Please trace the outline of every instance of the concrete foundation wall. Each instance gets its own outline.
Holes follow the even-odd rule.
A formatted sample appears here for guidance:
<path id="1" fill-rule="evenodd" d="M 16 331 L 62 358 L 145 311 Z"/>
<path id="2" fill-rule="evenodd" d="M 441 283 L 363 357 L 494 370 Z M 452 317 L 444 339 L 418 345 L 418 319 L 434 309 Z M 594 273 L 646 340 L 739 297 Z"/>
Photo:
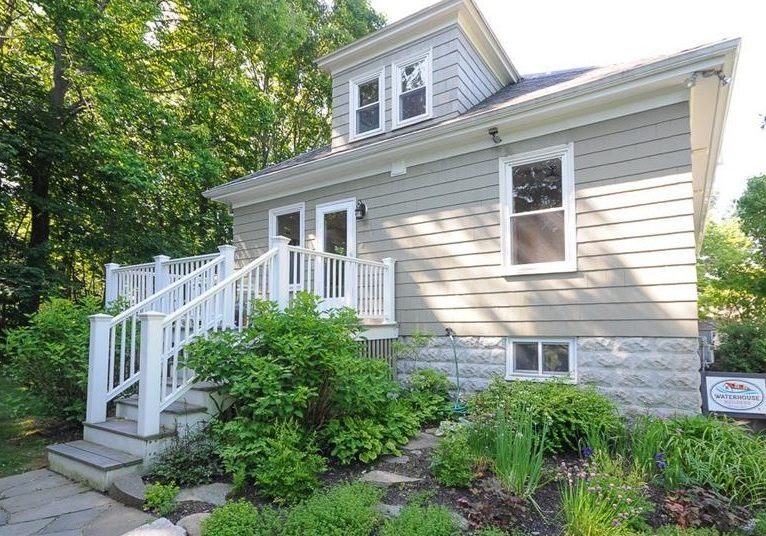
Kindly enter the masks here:
<path id="1" fill-rule="evenodd" d="M 592 385 L 617 403 L 624 412 L 632 414 L 649 413 L 662 416 L 683 413 L 691 414 L 700 412 L 701 403 L 699 363 L 696 338 L 638 337 L 582 337 L 576 339 L 577 384 Z M 461 387 L 464 393 L 472 393 L 485 388 L 494 376 L 506 377 L 506 337 L 457 337 L 456 341 Z M 455 382 L 455 363 L 452 345 L 448 337 L 434 337 L 429 344 L 418 351 L 416 356 L 397 359 L 397 372 L 400 379 L 406 383 L 408 375 L 418 368 L 431 368 L 445 373 Z"/>

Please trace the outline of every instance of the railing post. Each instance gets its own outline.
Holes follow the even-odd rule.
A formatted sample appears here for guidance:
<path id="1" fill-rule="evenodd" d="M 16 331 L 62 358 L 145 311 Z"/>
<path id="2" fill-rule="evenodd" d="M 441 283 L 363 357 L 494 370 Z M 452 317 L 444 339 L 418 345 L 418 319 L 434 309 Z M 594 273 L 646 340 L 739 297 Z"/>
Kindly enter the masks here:
<path id="1" fill-rule="evenodd" d="M 106 398 L 109 381 L 109 336 L 111 316 L 104 314 L 96 314 L 89 317 L 90 323 L 89 356 L 86 413 L 86 422 L 91 423 L 105 422 L 106 416 L 107 402 Z"/>
<path id="2" fill-rule="evenodd" d="M 233 328 L 235 323 L 235 310 L 234 287 L 232 284 L 229 288 L 225 289 L 223 299 L 223 305 L 222 320 L 224 328 Z M 234 273 L 235 267 L 235 255 L 236 247 L 232 245 L 219 245 L 218 249 L 223 259 L 220 276 L 220 280 L 224 280 Z"/>
<path id="3" fill-rule="evenodd" d="M 104 303 L 106 307 L 112 302 L 118 298 L 118 290 L 117 277 L 115 270 L 121 266 L 116 263 L 107 263 L 105 266 L 105 296 Z"/>
<path id="4" fill-rule="evenodd" d="M 165 314 L 158 312 L 151 311 L 138 314 L 141 324 L 141 343 L 139 381 L 139 394 L 137 428 L 138 435 L 144 437 L 152 436 L 158 434 L 160 430 L 160 414 L 162 355 L 162 326 Z"/>
<path id="5" fill-rule="evenodd" d="M 271 237 L 271 248 L 277 248 L 277 254 L 275 260 L 274 269 L 272 275 L 272 300 L 276 301 L 280 310 L 284 310 L 289 304 L 289 277 L 290 263 L 288 246 L 291 239 L 283 236 Z"/>
<path id="6" fill-rule="evenodd" d="M 385 258 L 381 261 L 385 264 L 384 275 L 383 293 L 384 307 L 384 323 L 396 323 L 395 312 L 395 259 L 391 258 Z"/>
<path id="7" fill-rule="evenodd" d="M 154 287 L 153 292 L 156 293 L 162 290 L 170 284 L 169 269 L 165 264 L 171 258 L 166 255 L 158 255 L 153 257 L 155 263 L 154 272 Z"/>

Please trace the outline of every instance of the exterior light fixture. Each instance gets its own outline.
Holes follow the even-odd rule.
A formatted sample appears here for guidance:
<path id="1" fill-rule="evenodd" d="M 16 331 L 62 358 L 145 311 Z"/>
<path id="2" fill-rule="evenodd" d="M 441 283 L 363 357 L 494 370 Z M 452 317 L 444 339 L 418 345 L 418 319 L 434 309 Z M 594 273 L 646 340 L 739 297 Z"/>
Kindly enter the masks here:
<path id="1" fill-rule="evenodd" d="M 686 87 L 690 89 L 694 87 L 696 85 L 697 73 L 698 72 L 694 72 L 687 80 L 686 83 Z"/>
<path id="2" fill-rule="evenodd" d="M 488 133 L 492 139 L 493 142 L 497 144 L 501 142 L 503 140 L 499 137 L 498 132 L 499 132 L 497 127 L 491 127 L 488 132 Z"/>
<path id="3" fill-rule="evenodd" d="M 357 220 L 362 220 L 365 216 L 367 212 L 367 207 L 365 203 L 361 201 L 358 201 L 355 208 L 355 216 Z"/>
<path id="4" fill-rule="evenodd" d="M 711 69 L 707 70 L 695 72 L 687 79 L 686 84 L 686 88 L 690 88 L 695 87 L 698 75 L 702 75 L 704 78 L 708 78 L 714 76 L 718 78 L 722 86 L 725 86 L 731 83 L 731 77 L 726 75 L 720 70 L 715 70 Z"/>

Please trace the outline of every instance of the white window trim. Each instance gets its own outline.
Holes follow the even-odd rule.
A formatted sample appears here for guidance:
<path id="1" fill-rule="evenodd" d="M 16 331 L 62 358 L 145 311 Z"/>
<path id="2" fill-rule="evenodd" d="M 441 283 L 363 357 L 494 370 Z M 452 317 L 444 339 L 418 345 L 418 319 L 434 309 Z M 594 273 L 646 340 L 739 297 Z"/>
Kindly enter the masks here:
<path id="1" fill-rule="evenodd" d="M 562 381 L 566 383 L 577 383 L 577 347 L 575 338 L 547 338 L 525 337 L 506 337 L 506 380 L 554 381 Z M 542 365 L 541 344 L 568 344 L 569 348 L 569 369 L 568 373 L 546 373 L 542 372 Z M 530 373 L 514 372 L 514 358 L 513 343 L 538 343 L 538 373 Z"/>
<path id="2" fill-rule="evenodd" d="M 269 210 L 268 241 L 267 248 L 270 248 L 271 240 L 276 235 L 277 229 L 277 217 L 295 212 L 299 212 L 299 247 L 303 248 L 305 243 L 305 202 L 301 202 L 293 204 L 275 208 Z"/>
<path id="3" fill-rule="evenodd" d="M 380 69 L 382 70 L 361 75 L 349 81 L 349 140 L 354 141 L 362 139 L 382 133 L 385 128 L 385 68 Z M 378 128 L 363 133 L 357 134 L 356 129 L 357 125 L 356 120 L 356 113 L 359 109 L 358 104 L 358 95 L 359 85 L 378 78 L 379 97 L 378 101 L 379 111 L 379 124 Z"/>
<path id="4" fill-rule="evenodd" d="M 506 276 L 535 274 L 573 272 L 577 271 L 576 223 L 573 144 L 570 143 L 500 158 L 499 158 L 501 243 L 501 267 L 502 275 Z M 560 157 L 562 161 L 562 201 L 565 217 L 565 259 L 561 261 L 526 264 L 515 264 L 511 263 L 512 255 L 510 220 L 512 209 L 512 189 L 510 185 L 512 179 L 511 168 L 516 166 L 556 157 Z"/>
<path id="5" fill-rule="evenodd" d="M 427 51 L 407 57 L 392 63 L 391 70 L 392 96 L 392 130 L 408 126 L 423 121 L 432 117 L 433 84 L 432 83 L 432 48 Z M 426 113 L 401 121 L 399 119 L 400 75 L 400 69 L 406 65 L 425 59 L 424 80 L 426 91 Z"/>

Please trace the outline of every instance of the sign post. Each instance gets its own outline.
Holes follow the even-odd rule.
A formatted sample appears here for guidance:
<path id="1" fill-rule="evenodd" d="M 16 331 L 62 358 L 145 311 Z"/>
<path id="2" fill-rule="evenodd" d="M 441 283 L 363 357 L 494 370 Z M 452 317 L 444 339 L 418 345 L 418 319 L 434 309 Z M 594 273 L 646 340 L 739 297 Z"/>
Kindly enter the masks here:
<path id="1" fill-rule="evenodd" d="M 737 418 L 766 419 L 766 374 L 730 373 L 725 372 L 703 371 L 703 412 L 708 413 L 718 413 Z"/>

